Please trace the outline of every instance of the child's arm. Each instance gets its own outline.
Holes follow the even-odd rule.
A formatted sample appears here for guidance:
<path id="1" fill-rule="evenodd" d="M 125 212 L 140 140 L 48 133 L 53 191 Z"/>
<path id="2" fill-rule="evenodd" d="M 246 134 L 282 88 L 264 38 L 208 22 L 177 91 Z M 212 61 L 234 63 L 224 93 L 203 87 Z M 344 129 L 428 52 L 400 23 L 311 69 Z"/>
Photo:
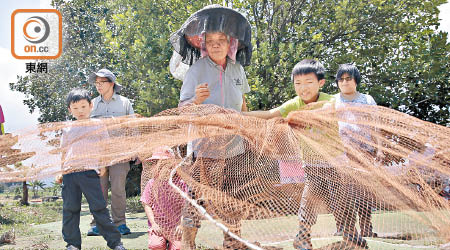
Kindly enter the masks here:
<path id="1" fill-rule="evenodd" d="M 66 150 L 64 140 L 62 135 L 61 142 L 61 146 L 60 144 L 61 150 L 61 167 L 62 173 L 59 174 L 55 176 L 55 183 L 62 184 L 63 178 L 64 167 L 64 163 L 66 156 Z"/>
<path id="2" fill-rule="evenodd" d="M 55 176 L 55 183 L 60 184 L 62 184 L 62 179 L 63 181 L 62 174 L 59 174 Z"/>
<path id="3" fill-rule="evenodd" d="M 270 109 L 272 110 L 264 111 L 257 111 L 243 112 L 243 115 L 256 117 L 264 119 L 269 119 L 277 117 L 282 117 L 281 112 L 280 113 L 279 109 Z"/>
<path id="4" fill-rule="evenodd" d="M 64 169 L 63 167 L 65 159 L 66 152 L 63 148 L 62 152 L 61 161 L 61 167 L 62 173 L 59 174 L 55 176 L 55 183 L 62 184 L 63 179 L 62 175 L 63 176 Z"/>
<path id="5" fill-rule="evenodd" d="M 162 231 L 158 224 L 155 221 L 153 212 L 151 206 L 143 202 L 142 203 L 143 207 L 144 205 L 144 209 L 148 219 L 150 222 L 152 226 L 151 230 L 157 235 L 160 236 L 162 236 Z"/>

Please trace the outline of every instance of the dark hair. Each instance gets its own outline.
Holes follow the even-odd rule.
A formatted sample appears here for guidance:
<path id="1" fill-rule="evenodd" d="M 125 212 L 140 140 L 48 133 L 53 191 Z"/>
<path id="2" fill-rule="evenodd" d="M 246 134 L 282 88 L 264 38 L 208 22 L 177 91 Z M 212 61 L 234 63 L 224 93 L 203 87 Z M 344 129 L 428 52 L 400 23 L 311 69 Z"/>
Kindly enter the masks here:
<path id="1" fill-rule="evenodd" d="M 298 75 L 302 75 L 312 73 L 314 73 L 319 81 L 325 78 L 325 69 L 323 65 L 318 61 L 314 59 L 304 59 L 295 65 L 292 71 L 291 78 L 292 82 L 294 80 L 294 76 Z"/>
<path id="2" fill-rule="evenodd" d="M 91 99 L 90 95 L 88 91 L 84 89 L 82 89 L 76 88 L 78 89 L 74 89 L 69 92 L 67 97 L 66 100 L 67 106 L 70 107 L 70 104 L 75 103 L 82 100 L 86 100 L 89 104 L 91 103 Z"/>
<path id="3" fill-rule="evenodd" d="M 336 79 L 336 83 L 338 83 L 338 81 L 341 77 L 342 75 L 346 73 L 350 75 L 353 79 L 355 79 L 357 85 L 359 85 L 359 84 L 361 80 L 361 76 L 359 71 L 357 67 L 351 64 L 340 64 L 339 67 L 335 77 Z"/>

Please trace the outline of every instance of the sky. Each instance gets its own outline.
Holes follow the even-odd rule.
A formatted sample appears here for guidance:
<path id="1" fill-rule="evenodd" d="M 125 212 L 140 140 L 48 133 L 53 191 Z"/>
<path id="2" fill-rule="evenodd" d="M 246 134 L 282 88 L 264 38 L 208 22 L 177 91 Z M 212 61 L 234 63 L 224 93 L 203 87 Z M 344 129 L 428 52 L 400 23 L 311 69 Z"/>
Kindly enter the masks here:
<path id="1" fill-rule="evenodd" d="M 38 109 L 31 115 L 27 106 L 23 104 L 24 94 L 9 90 L 9 83 L 16 81 L 18 75 L 25 75 L 25 63 L 31 60 L 19 60 L 12 57 L 10 50 L 10 37 L 11 13 L 16 9 L 31 9 L 40 8 L 42 9 L 51 8 L 50 4 L 51 0 L 16 0 L 14 1 L 6 1 L 2 2 L 2 8 L 0 8 L 0 74 L 0 105 L 2 106 L 5 117 L 5 132 L 12 132 L 35 126 L 39 116 Z M 450 33 L 450 3 L 446 3 L 439 8 L 441 12 L 439 16 L 441 20 L 441 24 L 440 29 Z"/>
<path id="2" fill-rule="evenodd" d="M 0 76 L 0 104 L 2 107 L 5 118 L 5 132 L 12 132 L 37 125 L 37 119 L 39 115 L 38 111 L 30 114 L 28 107 L 22 103 L 25 96 L 22 93 L 9 90 L 9 83 L 17 81 L 17 75 L 23 75 L 25 72 L 25 63 L 31 60 L 19 60 L 14 58 L 11 54 L 10 48 L 11 46 L 11 37 L 10 33 L 11 17 L 12 12 L 17 9 L 38 9 L 51 8 L 50 4 L 51 0 L 43 0 L 39 1 L 35 0 L 20 0 L 16 1 L 6 1 L 2 2 L 2 8 L 0 8 Z"/>

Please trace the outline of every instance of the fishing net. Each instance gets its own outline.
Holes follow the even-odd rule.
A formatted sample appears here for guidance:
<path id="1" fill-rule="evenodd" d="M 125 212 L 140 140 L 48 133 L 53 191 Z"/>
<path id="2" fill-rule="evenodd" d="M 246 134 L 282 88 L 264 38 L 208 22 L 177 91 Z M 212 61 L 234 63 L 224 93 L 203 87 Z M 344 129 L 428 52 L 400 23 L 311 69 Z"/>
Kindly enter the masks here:
<path id="1" fill-rule="evenodd" d="M 157 221 L 168 239 L 179 239 L 173 229 L 180 224 L 198 230 L 195 242 L 205 248 L 220 248 L 243 249 L 246 242 L 252 248 L 290 249 L 300 229 L 310 226 L 313 245 L 322 249 L 343 249 L 356 244 L 349 237 L 332 236 L 340 228 L 345 234 L 357 232 L 366 238 L 371 249 L 384 249 L 393 244 L 405 249 L 446 246 L 450 240 L 450 203 L 444 196 L 450 175 L 449 128 L 426 122 L 387 108 L 374 106 L 351 106 L 316 109 L 313 105 L 292 113 L 285 119 L 265 120 L 248 116 L 212 105 L 196 105 L 167 110 L 151 118 L 124 117 L 66 123 L 49 123 L 11 135 L 1 136 L 0 181 L 7 182 L 37 179 L 61 173 L 61 166 L 71 165 L 67 172 L 88 170 L 88 165 L 107 166 L 139 157 L 143 162 L 142 191 L 151 180 L 152 186 L 148 189 Z M 61 147 L 59 140 L 67 127 L 89 128 L 69 145 Z M 75 142 L 85 153 L 66 154 Z M 61 153 L 70 155 L 62 160 Z"/>

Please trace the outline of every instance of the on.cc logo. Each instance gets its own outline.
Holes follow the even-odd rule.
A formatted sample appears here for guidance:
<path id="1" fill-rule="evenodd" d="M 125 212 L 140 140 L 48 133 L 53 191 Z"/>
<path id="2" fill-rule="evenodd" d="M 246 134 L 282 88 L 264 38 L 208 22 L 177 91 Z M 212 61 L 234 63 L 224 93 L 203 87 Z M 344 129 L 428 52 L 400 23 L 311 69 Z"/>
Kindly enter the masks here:
<path id="1" fill-rule="evenodd" d="M 23 27 L 23 33 L 26 40 L 30 42 L 35 44 L 44 42 L 48 37 L 50 33 L 50 28 L 49 23 L 43 18 L 38 16 L 35 16 L 28 18 Z"/>
<path id="2" fill-rule="evenodd" d="M 62 52 L 62 17 L 60 12 L 55 9 L 17 9 L 11 13 L 11 54 L 17 59 L 24 59 L 45 60 L 58 58 Z"/>

